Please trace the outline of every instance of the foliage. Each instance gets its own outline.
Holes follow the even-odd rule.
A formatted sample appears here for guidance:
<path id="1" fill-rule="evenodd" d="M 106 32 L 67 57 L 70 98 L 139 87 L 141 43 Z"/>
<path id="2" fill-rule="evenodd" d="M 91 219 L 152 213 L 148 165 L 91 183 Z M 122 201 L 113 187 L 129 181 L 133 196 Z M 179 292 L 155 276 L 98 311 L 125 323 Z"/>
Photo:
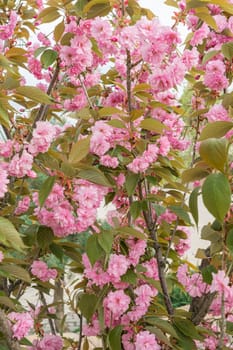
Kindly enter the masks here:
<path id="1" fill-rule="evenodd" d="M 232 345 L 233 302 L 232 275 L 233 244 L 232 185 L 232 67 L 233 5 L 231 0 L 189 0 L 185 1 L 167 0 L 167 4 L 175 7 L 173 28 L 162 26 L 151 11 L 141 7 L 136 0 L 27 1 L 0 1 L 0 118 L 2 139 L 0 143 L 0 261 L 0 341 L 4 349 L 68 349 L 72 346 L 81 349 L 81 345 L 88 349 L 88 336 L 93 335 L 101 338 L 103 350 L 131 349 L 230 349 Z M 200 266 L 195 266 L 185 258 L 190 242 L 190 230 L 193 220 L 198 227 L 200 214 L 199 197 L 214 218 L 213 224 L 205 224 L 201 232 L 201 237 L 209 242 L 209 249 L 198 249 L 197 256 L 201 261 Z M 80 318 L 80 338 L 78 344 L 62 336 L 66 319 L 61 310 L 65 302 L 57 295 L 59 291 L 67 295 L 69 309 Z M 34 288 L 40 296 L 40 307 L 30 301 L 26 307 L 21 298 L 29 288 Z M 189 31 L 182 54 L 179 49 L 180 38 L 177 29 L 179 23 L 186 23 Z M 105 225 L 98 219 L 97 211 L 104 204 L 108 211 Z M 179 100 L 177 89 L 185 80 L 187 94 Z M 55 289 L 54 303 L 47 304 L 45 296 Z M 36 333 L 37 338 L 32 345 L 26 338 L 29 331 Z M 189 311 L 180 308 L 180 297 L 190 304 Z M 43 320 L 48 320 L 51 334 L 44 334 Z M 70 284 L 66 285 L 66 274 L 74 276 Z"/>

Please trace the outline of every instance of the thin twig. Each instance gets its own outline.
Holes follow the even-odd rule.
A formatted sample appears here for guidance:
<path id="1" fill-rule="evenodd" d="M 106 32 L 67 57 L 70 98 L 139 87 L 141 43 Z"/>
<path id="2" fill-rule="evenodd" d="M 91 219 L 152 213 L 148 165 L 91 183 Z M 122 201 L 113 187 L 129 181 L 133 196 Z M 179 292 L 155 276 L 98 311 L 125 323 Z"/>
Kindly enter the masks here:
<path id="1" fill-rule="evenodd" d="M 79 341 L 77 350 L 81 350 L 82 342 L 82 333 L 83 319 L 82 315 L 80 313 L 79 317 L 80 321 L 79 336 Z"/>
<path id="2" fill-rule="evenodd" d="M 43 305 L 46 309 L 48 312 L 48 308 L 46 300 L 44 296 L 43 292 L 39 291 L 41 292 L 39 292 L 41 300 Z M 56 335 L 56 332 L 52 319 L 48 318 L 48 320 L 51 332 L 54 335 Z"/>

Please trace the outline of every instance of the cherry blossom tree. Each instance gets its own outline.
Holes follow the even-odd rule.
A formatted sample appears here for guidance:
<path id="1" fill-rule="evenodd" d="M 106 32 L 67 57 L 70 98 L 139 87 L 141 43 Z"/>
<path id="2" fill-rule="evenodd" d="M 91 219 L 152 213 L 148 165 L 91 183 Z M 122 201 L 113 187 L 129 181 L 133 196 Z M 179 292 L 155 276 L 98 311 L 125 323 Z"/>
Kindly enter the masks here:
<path id="1" fill-rule="evenodd" d="M 151 11 L 140 6 L 137 0 L 46 0 L 0 1 L 1 20 L 0 31 L 0 114 L 1 130 L 0 153 L 0 268 L 0 336 L 0 349 L 56 350 L 89 348 L 89 336 L 100 337 L 103 350 L 190 349 L 212 350 L 233 348 L 233 316 L 232 258 L 233 254 L 232 178 L 232 116 L 233 0 L 227 0 L 166 0 L 167 5 L 175 6 L 173 28 L 162 25 Z M 201 231 L 201 238 L 210 241 L 207 249 L 196 249 L 201 266 L 194 266 L 188 259 L 192 226 L 198 227 L 200 212 L 198 205 L 199 195 L 207 209 L 213 216 L 213 222 L 205 225 Z M 63 337 L 63 329 L 55 325 L 56 309 L 63 301 L 79 319 L 79 342 Z M 178 308 L 171 299 L 175 287 L 189 295 L 189 308 Z M 59 281 L 67 300 L 48 304 L 46 296 Z M 39 305 L 29 299 L 26 306 L 21 300 L 29 288 L 36 289 L 41 300 Z M 177 29 L 180 23 L 187 26 L 189 33 L 183 44 Z M 106 206 L 107 224 L 98 220 L 98 208 Z M 89 234 L 83 253 L 78 238 L 86 230 Z M 69 271 L 74 274 L 72 284 L 67 285 L 65 276 Z M 180 96 L 181 86 L 187 97 L 184 104 Z M 31 344 L 27 336 L 31 332 L 37 336 Z M 45 333 L 43 320 L 48 322 L 50 333 Z"/>

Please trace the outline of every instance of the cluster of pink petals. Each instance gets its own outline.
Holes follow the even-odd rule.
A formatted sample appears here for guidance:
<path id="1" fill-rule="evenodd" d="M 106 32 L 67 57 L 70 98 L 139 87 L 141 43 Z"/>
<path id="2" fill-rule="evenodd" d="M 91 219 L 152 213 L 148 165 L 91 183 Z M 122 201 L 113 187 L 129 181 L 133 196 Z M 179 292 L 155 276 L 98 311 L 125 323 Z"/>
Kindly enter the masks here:
<path id="1" fill-rule="evenodd" d="M 111 315 L 111 316 L 114 320 L 118 320 L 122 314 L 126 312 L 129 307 L 130 301 L 131 303 L 131 298 L 127 295 L 125 294 L 123 290 L 118 290 L 113 292 L 112 291 L 108 293 L 108 294 L 104 299 L 104 300 L 103 304 L 105 309 L 105 313 L 110 311 Z"/>
<path id="2" fill-rule="evenodd" d="M 57 276 L 57 270 L 55 269 L 49 269 L 46 263 L 42 261 L 38 260 L 36 260 L 32 263 L 31 268 L 31 273 L 39 279 L 44 282 L 48 281 L 51 279 L 55 279 Z"/>
<path id="3" fill-rule="evenodd" d="M 203 280 L 202 275 L 199 273 L 195 273 L 190 276 L 189 277 L 188 270 L 188 266 L 185 264 L 178 266 L 177 275 L 178 282 L 181 283 L 190 296 L 195 297 L 200 297 L 204 294 L 208 293 L 210 290 L 210 285 L 206 284 Z"/>
<path id="4" fill-rule="evenodd" d="M 17 17 L 18 17 L 16 12 L 11 10 L 9 18 L 9 23 L 4 25 L 0 25 L 0 38 L 1 40 L 5 40 L 9 39 L 13 35 L 15 27 L 16 27 L 17 21 Z"/>
<path id="5" fill-rule="evenodd" d="M 29 196 L 25 196 L 24 198 L 23 196 L 23 199 L 19 201 L 16 210 L 15 208 L 15 213 L 16 215 L 20 215 L 24 213 L 29 209 L 30 203 L 30 198 Z"/>
<path id="6" fill-rule="evenodd" d="M 28 151 L 34 156 L 38 155 L 39 153 L 43 153 L 47 152 L 51 144 L 54 140 L 59 134 L 59 130 L 57 126 L 53 125 L 49 122 L 45 121 L 38 121 L 34 130 L 33 131 L 32 138 L 30 143 L 28 146 Z"/>
<path id="7" fill-rule="evenodd" d="M 227 88 L 229 84 L 228 80 L 225 75 L 225 71 L 226 69 L 224 64 L 222 60 L 212 60 L 207 63 L 205 71 L 204 80 L 204 84 L 211 89 L 215 91 L 220 91 L 223 89 Z"/>
<path id="8" fill-rule="evenodd" d="M 51 335 L 47 334 L 41 339 L 43 340 L 34 340 L 33 342 L 33 346 L 28 349 L 30 350 L 62 350 L 63 346 L 63 341 L 61 337 L 56 335 Z"/>
<path id="9" fill-rule="evenodd" d="M 3 198 L 4 197 L 6 192 L 8 191 L 8 187 L 7 186 L 9 182 L 8 176 L 8 172 L 1 166 L 1 162 L 0 164 L 0 185 L 1 183 L 0 190 L 0 198 Z"/>
<path id="10" fill-rule="evenodd" d="M 33 327 L 34 325 L 34 321 L 30 314 L 31 313 L 26 312 L 22 313 L 11 312 L 8 316 L 9 320 L 11 320 L 13 324 L 12 325 L 12 329 L 14 338 L 20 340 L 26 336 Z"/>
<path id="11" fill-rule="evenodd" d="M 161 348 L 156 339 L 155 335 L 150 333 L 149 331 L 141 331 L 136 335 L 135 350 L 160 350 Z"/>

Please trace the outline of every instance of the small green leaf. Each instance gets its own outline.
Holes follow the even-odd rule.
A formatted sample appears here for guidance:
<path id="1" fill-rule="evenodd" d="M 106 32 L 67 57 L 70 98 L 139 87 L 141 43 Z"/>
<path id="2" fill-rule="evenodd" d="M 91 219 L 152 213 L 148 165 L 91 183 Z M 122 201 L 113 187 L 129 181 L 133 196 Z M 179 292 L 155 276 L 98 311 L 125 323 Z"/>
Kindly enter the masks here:
<path id="1" fill-rule="evenodd" d="M 137 280 L 137 274 L 132 270 L 128 270 L 125 274 L 121 276 L 121 281 L 124 282 L 134 285 L 136 284 Z"/>
<path id="2" fill-rule="evenodd" d="M 210 213 L 217 219 L 221 222 L 223 222 L 224 218 L 228 211 L 230 207 L 231 201 L 231 189 L 228 180 L 224 174 L 220 173 L 215 173 L 208 176 L 205 181 L 202 187 L 202 195 L 204 204 Z"/>
<path id="3" fill-rule="evenodd" d="M 140 174 L 129 173 L 128 175 L 127 173 L 125 185 L 127 193 L 128 193 L 128 196 L 132 196 L 134 194 L 135 190 L 140 178 Z"/>
<path id="4" fill-rule="evenodd" d="M 100 233 L 99 233 L 97 237 L 98 237 L 98 242 L 105 252 L 106 254 L 110 254 L 112 247 L 114 237 L 112 232 L 108 231 L 104 231 Z"/>
<path id="5" fill-rule="evenodd" d="M 51 49 L 46 49 L 48 50 L 45 50 L 41 56 L 41 62 L 44 68 L 47 68 L 53 64 L 56 60 L 58 56 L 58 55 L 57 51 L 55 51 Z"/>
<path id="6" fill-rule="evenodd" d="M 190 169 L 184 170 L 181 176 L 182 177 L 182 181 L 186 183 L 190 182 L 194 182 L 195 181 L 200 180 L 209 175 L 209 171 L 201 167 L 197 167 Z"/>
<path id="7" fill-rule="evenodd" d="M 89 259 L 92 265 L 94 265 L 96 261 L 97 261 L 103 256 L 104 252 L 104 251 L 100 244 L 99 245 L 98 235 L 94 234 L 88 238 L 86 246 L 86 252 Z"/>
<path id="8" fill-rule="evenodd" d="M 29 274 L 27 270 L 26 270 L 20 266 L 15 265 L 9 265 L 11 264 L 6 265 L 2 264 L 1 267 L 1 271 L 2 271 L 8 274 L 9 278 L 12 279 L 12 277 L 18 279 L 22 280 L 28 283 L 31 283 L 31 279 Z"/>
<path id="9" fill-rule="evenodd" d="M 135 237 L 136 237 L 136 238 L 145 240 L 146 239 L 145 235 L 141 232 L 131 227 L 125 226 L 121 227 L 120 227 L 116 229 L 118 233 L 124 236 Z"/>
<path id="10" fill-rule="evenodd" d="M 51 192 L 55 182 L 56 177 L 48 177 L 42 185 L 40 190 L 39 193 L 39 200 L 40 206 L 41 208 L 44 204 L 50 193 Z"/>
<path id="11" fill-rule="evenodd" d="M 15 228 L 13 224 L 7 219 L 3 217 L 0 217 L 0 243 L 8 247 L 11 247 L 18 251 L 22 251 L 25 247 L 26 248 L 18 232 Z"/>
<path id="12" fill-rule="evenodd" d="M 175 338 L 178 338 L 177 334 L 174 328 L 168 321 L 161 319 L 157 317 L 148 316 L 148 318 L 146 315 L 146 322 L 150 324 L 154 325 L 161 329 L 163 332 L 168 334 Z"/>
<path id="13" fill-rule="evenodd" d="M 212 50 L 210 51 L 204 55 L 202 62 L 203 66 L 205 64 L 211 59 L 218 54 L 219 54 L 219 51 L 217 50 Z"/>
<path id="14" fill-rule="evenodd" d="M 113 107 L 105 107 L 101 108 L 98 112 L 99 116 L 101 117 L 112 116 L 114 114 L 123 114 L 125 113 L 121 110 L 117 108 Z"/>
<path id="15" fill-rule="evenodd" d="M 110 349 L 111 350 L 120 350 L 122 349 L 121 344 L 121 338 L 122 330 L 122 326 L 116 326 L 116 327 L 112 329 L 109 333 L 108 337 L 108 341 Z"/>
<path id="16" fill-rule="evenodd" d="M 88 19 L 93 18 L 99 16 L 107 16 L 108 14 L 111 10 L 111 8 L 109 0 L 91 0 L 84 6 L 83 11 L 87 16 Z"/>
<path id="17" fill-rule="evenodd" d="M 48 247 L 52 242 L 54 238 L 54 235 L 52 229 L 46 226 L 40 226 L 38 231 L 37 234 L 37 242 L 40 248 L 44 249 L 48 248 Z"/>
<path id="18" fill-rule="evenodd" d="M 227 234 L 226 243 L 227 247 L 232 255 L 233 255 L 233 229 L 231 229 Z"/>
<path id="19" fill-rule="evenodd" d="M 186 223 L 187 223 L 191 225 L 191 221 L 189 216 L 188 214 L 182 207 L 173 205 L 168 207 L 173 213 L 174 213 L 182 220 Z"/>
<path id="20" fill-rule="evenodd" d="M 193 323 L 189 320 L 176 317 L 174 319 L 174 324 L 179 331 L 186 336 L 189 337 L 193 339 L 202 340 L 202 338 L 199 334 Z"/>
<path id="21" fill-rule="evenodd" d="M 189 205 L 190 211 L 192 215 L 197 226 L 198 226 L 199 215 L 198 210 L 198 197 L 200 188 L 198 187 L 196 187 L 191 193 L 189 199 Z"/>
<path id="22" fill-rule="evenodd" d="M 233 124 L 232 122 L 222 121 L 215 121 L 217 122 L 209 123 L 208 123 L 202 131 L 200 136 L 199 140 L 202 141 L 209 138 L 220 138 L 224 136 L 225 136 L 225 134 L 233 128 Z"/>
<path id="23" fill-rule="evenodd" d="M 21 86 L 15 89 L 15 91 L 16 93 L 25 97 L 38 103 L 48 104 L 52 104 L 52 101 L 50 97 L 44 92 L 38 88 L 34 86 Z"/>
<path id="24" fill-rule="evenodd" d="M 96 295 L 92 294 L 82 293 L 79 298 L 78 302 L 78 306 L 82 314 L 87 320 L 88 321 L 90 321 L 91 317 L 92 317 L 96 310 L 98 299 Z"/>
<path id="25" fill-rule="evenodd" d="M 155 132 L 159 134 L 161 134 L 165 128 L 166 130 L 167 128 L 167 127 L 159 121 L 155 119 L 151 118 L 146 118 L 148 119 L 144 119 L 140 124 L 140 126 L 143 130 L 144 129 Z"/>
<path id="26" fill-rule="evenodd" d="M 89 136 L 87 137 L 82 139 L 73 144 L 69 155 L 69 162 L 74 164 L 77 163 L 83 159 L 88 155 L 90 147 L 90 138 Z"/>
<path id="27" fill-rule="evenodd" d="M 233 43 L 231 42 L 227 42 L 228 43 L 224 43 L 222 46 L 221 50 L 225 58 L 226 58 L 230 61 L 232 61 L 233 55 Z"/>
<path id="28" fill-rule="evenodd" d="M 213 279 L 213 274 L 212 276 L 213 271 L 215 273 L 217 272 L 216 268 L 212 265 L 207 265 L 209 266 L 204 267 L 201 271 L 203 279 L 204 282 L 208 284 L 211 284 Z"/>
<path id="29" fill-rule="evenodd" d="M 142 208 L 142 203 L 139 201 L 133 201 L 131 205 L 130 206 L 130 213 L 131 215 L 134 220 L 140 215 Z"/>
<path id="30" fill-rule="evenodd" d="M 233 322 L 227 321 L 226 322 L 226 330 L 227 334 L 229 334 L 233 335 Z"/>
<path id="31" fill-rule="evenodd" d="M 210 138 L 209 139 L 202 141 L 199 150 L 200 155 L 205 162 L 214 168 L 219 170 L 223 172 L 224 170 L 225 165 L 227 161 L 227 151 L 228 149 L 227 144 L 227 140 L 224 139 Z"/>
<path id="32" fill-rule="evenodd" d="M 9 298 L 5 296 L 0 296 L 0 305 L 1 305 L 13 310 L 16 310 L 16 307 L 13 301 Z"/>
<path id="33" fill-rule="evenodd" d="M 99 170 L 94 167 L 90 168 L 79 171 L 78 176 L 79 177 L 81 178 L 97 184 L 108 187 L 112 187 L 112 185 L 108 180 L 104 174 Z"/>

